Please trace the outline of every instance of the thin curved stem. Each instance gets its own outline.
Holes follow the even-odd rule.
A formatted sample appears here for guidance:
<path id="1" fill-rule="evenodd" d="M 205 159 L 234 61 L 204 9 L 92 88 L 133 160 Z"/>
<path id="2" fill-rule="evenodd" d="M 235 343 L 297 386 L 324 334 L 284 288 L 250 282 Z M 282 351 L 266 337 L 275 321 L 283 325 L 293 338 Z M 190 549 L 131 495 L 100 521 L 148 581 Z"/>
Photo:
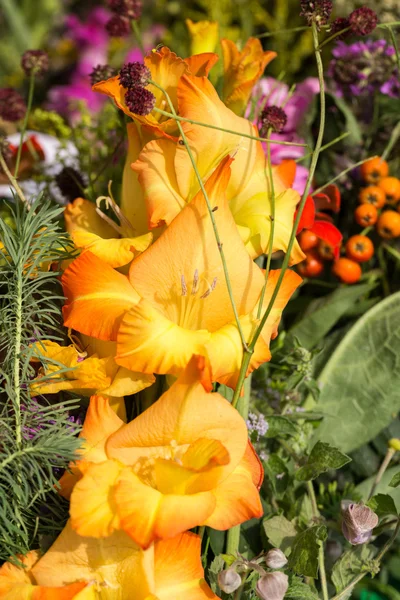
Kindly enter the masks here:
<path id="1" fill-rule="evenodd" d="M 22 203 L 26 205 L 28 209 L 30 208 L 25 196 L 17 181 L 10 171 L 2 153 L 0 151 L 0 164 L 2 169 L 6 175 L 10 182 L 10 184 L 15 188 L 16 192 Z"/>

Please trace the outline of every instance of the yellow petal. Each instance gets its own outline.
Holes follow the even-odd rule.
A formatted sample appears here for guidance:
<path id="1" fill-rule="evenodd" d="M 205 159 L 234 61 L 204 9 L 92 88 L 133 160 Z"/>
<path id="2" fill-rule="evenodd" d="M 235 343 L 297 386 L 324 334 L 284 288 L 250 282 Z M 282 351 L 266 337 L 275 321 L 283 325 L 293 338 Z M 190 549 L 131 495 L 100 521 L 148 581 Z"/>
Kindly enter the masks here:
<path id="1" fill-rule="evenodd" d="M 95 203 L 89 201 L 81 198 L 77 198 L 71 203 L 67 205 L 64 211 L 64 215 L 66 230 L 71 234 L 78 231 L 83 231 L 90 232 L 104 239 L 110 239 L 116 237 L 116 233 L 114 229 L 100 217 L 96 211 L 96 207 Z"/>
<path id="2" fill-rule="evenodd" d="M 123 266 L 131 262 L 137 255 L 145 250 L 152 242 L 152 234 L 150 233 L 134 238 L 127 237 L 120 239 L 104 239 L 93 233 L 82 231 L 74 231 L 72 236 L 75 246 L 83 250 L 90 250 L 92 254 L 98 257 L 111 266 L 115 268 Z"/>
<path id="3" fill-rule="evenodd" d="M 219 29 L 218 22 L 211 22 L 206 20 L 202 21 L 194 22 L 190 19 L 185 20 L 191 39 L 191 54 L 196 55 L 205 52 L 214 52 L 217 46 L 219 38 Z"/>

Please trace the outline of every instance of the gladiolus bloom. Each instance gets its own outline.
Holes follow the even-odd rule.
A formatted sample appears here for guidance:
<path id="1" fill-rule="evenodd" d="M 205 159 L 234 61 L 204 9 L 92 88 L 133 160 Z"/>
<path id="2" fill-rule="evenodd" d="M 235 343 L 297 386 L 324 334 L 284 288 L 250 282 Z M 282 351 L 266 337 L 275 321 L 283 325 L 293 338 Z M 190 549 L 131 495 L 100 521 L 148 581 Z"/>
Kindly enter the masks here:
<path id="1" fill-rule="evenodd" d="M 224 85 L 223 94 L 225 105 L 238 115 L 243 115 L 247 106 L 252 90 L 257 82 L 263 74 L 266 67 L 277 55 L 277 52 L 269 51 L 264 52 L 260 41 L 256 38 L 249 38 L 241 52 L 231 40 L 223 39 L 221 41 L 224 63 Z"/>
<path id="2" fill-rule="evenodd" d="M 214 52 L 217 46 L 219 37 L 219 27 L 218 22 L 212 22 L 205 20 L 197 22 L 193 22 L 191 19 L 187 19 L 186 23 L 191 39 L 191 55 L 197 55 L 203 53 Z"/>
<path id="3" fill-rule="evenodd" d="M 197 170 L 203 182 L 207 180 L 225 157 L 232 155 L 234 160 L 231 166 L 231 176 L 226 188 L 229 205 L 242 238 L 250 255 L 254 258 L 268 251 L 271 226 L 271 208 L 270 199 L 272 187 L 267 174 L 266 160 L 261 142 L 244 136 L 258 136 L 257 128 L 246 119 L 237 116 L 223 104 L 213 86 L 206 78 L 183 76 L 178 84 L 178 96 L 179 112 L 182 117 L 237 132 L 243 136 L 213 129 L 198 125 L 182 122 L 183 129 L 196 162 Z M 158 139 L 147 144 L 132 167 L 139 175 L 147 208 L 149 227 L 154 228 L 164 224 L 168 225 L 184 206 L 192 201 L 199 189 L 199 182 L 185 146 L 166 139 Z M 300 198 L 299 194 L 284 182 L 276 170 L 273 177 L 276 210 L 273 251 L 286 250 L 291 232 L 295 210 Z M 305 258 L 296 241 L 292 251 L 292 265 Z"/>
<path id="4" fill-rule="evenodd" d="M 151 247 L 132 262 L 128 278 L 117 272 L 87 251 L 75 260 L 64 273 L 62 281 L 67 302 L 63 310 L 65 325 L 92 337 L 117 341 L 116 363 L 134 371 L 177 375 L 185 368 L 194 353 L 210 359 L 212 379 L 235 387 L 243 355 L 243 349 L 226 284 L 222 262 L 204 196 L 201 192 L 182 211 Z M 248 340 L 257 326 L 259 298 L 265 283 L 264 273 L 251 260 L 243 244 L 229 209 L 224 192 L 228 184 L 230 159 L 225 159 L 205 184 L 212 207 L 217 207 L 215 218 L 224 247 L 224 252 L 234 298 L 244 335 Z M 256 344 L 249 368 L 249 373 L 270 358 L 269 344 L 271 337 L 275 337 L 283 308 L 301 281 L 301 277 L 288 270 L 263 331 Z M 280 271 L 272 271 L 269 276 L 264 301 L 264 309 L 271 297 Z"/>
<path id="5" fill-rule="evenodd" d="M 191 533 L 184 533 L 170 540 L 157 542 L 146 550 L 141 550 L 124 532 L 116 532 L 107 539 L 100 541 L 78 536 L 68 524 L 42 559 L 37 551 L 30 552 L 26 557 L 19 557 L 26 569 L 6 562 L 0 569 L 0 597 L 9 600 L 132 600 L 134 594 L 135 600 L 204 600 L 217 599 L 205 581 L 200 552 L 201 541 L 199 537 Z"/>
<path id="6" fill-rule="evenodd" d="M 169 538 L 197 525 L 204 525 L 223 530 L 254 517 L 259 517 L 263 514 L 258 492 L 263 476 L 261 464 L 248 441 L 246 424 L 237 411 L 220 394 L 207 392 L 212 386 L 202 357 L 193 357 L 187 368 L 166 393 L 154 404 L 127 425 L 121 424 L 109 408 L 105 399 L 92 398 L 84 428 L 88 453 L 82 452 L 82 461 L 76 463 L 75 480 L 79 479 L 72 489 L 70 511 L 72 527 L 81 535 L 99 538 L 109 536 L 116 530 L 125 530 L 141 547 L 148 547 L 154 540 Z M 73 487 L 72 479 L 60 483 Z M 101 437 L 98 431 L 99 423 L 102 429 Z M 89 464 L 93 457 L 97 462 Z"/>
<path id="7" fill-rule="evenodd" d="M 136 236 L 136 229 L 124 215 L 122 211 L 116 207 L 121 221 L 119 226 L 110 219 L 105 220 L 99 215 L 99 210 L 94 203 L 78 197 L 74 202 L 67 206 L 64 213 L 66 229 L 73 239 L 75 246 L 83 251 L 88 250 L 115 268 L 123 266 L 132 261 L 135 256 L 142 252 L 151 244 L 153 237 L 151 233 Z"/>

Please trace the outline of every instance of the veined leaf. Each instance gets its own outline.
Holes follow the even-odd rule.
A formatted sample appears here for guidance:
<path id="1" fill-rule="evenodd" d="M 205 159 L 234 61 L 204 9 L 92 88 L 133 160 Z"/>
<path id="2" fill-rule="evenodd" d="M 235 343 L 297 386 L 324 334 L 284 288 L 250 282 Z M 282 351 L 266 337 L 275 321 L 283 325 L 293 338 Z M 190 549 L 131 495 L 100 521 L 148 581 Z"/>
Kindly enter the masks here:
<path id="1" fill-rule="evenodd" d="M 338 469 L 351 461 L 351 458 L 334 447 L 320 441 L 318 441 L 313 448 L 307 460 L 307 463 L 296 472 L 296 479 L 302 481 L 313 480 L 321 474 L 329 469 Z"/>

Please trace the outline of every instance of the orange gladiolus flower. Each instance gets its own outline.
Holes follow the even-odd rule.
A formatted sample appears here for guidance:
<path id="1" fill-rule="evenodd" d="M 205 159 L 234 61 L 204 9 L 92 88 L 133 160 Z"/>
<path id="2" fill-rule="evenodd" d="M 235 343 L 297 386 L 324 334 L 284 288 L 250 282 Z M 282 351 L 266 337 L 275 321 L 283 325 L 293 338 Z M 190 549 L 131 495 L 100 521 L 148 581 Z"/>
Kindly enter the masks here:
<path id="1" fill-rule="evenodd" d="M 83 251 L 88 250 L 109 264 L 113 267 L 121 267 L 132 261 L 134 257 L 145 250 L 151 243 L 153 237 L 150 232 L 136 237 L 136 230 L 120 209 L 109 199 L 117 214 L 120 219 L 120 226 L 107 218 L 103 219 L 99 213 L 103 214 L 94 202 L 78 198 L 66 207 L 64 214 L 66 229 L 73 239 L 75 246 Z"/>
<path id="2" fill-rule="evenodd" d="M 146 550 L 142 550 L 123 532 L 115 533 L 107 539 L 99 541 L 78 536 L 68 523 L 64 530 L 43 557 L 39 559 L 39 553 L 35 551 L 31 552 L 25 557 L 20 557 L 26 568 L 16 566 L 6 562 L 0 569 L 0 597 L 4 600 L 124 600 L 147 600 L 204 600 L 217 599 L 205 581 L 200 552 L 201 542 L 199 536 L 189 533 L 184 533 L 170 540 L 158 542 Z"/>
<path id="3" fill-rule="evenodd" d="M 270 203 L 271 187 L 267 173 L 265 156 L 261 142 L 238 135 L 183 122 L 182 126 L 195 159 L 198 171 L 203 181 L 208 179 L 224 157 L 231 154 L 235 158 L 231 166 L 231 176 L 226 189 L 229 205 L 249 254 L 254 258 L 268 251 L 271 226 L 271 207 Z M 164 224 L 168 225 L 184 206 L 191 201 L 199 189 L 199 183 L 186 148 L 167 138 L 148 142 L 132 167 L 138 174 L 147 207 L 149 227 L 154 228 Z M 205 78 L 182 76 L 178 86 L 179 113 L 183 117 L 247 135 L 258 136 L 257 128 L 246 119 L 239 117 L 224 105 L 211 83 Z M 275 227 L 273 251 L 286 250 L 292 228 L 294 215 L 300 196 L 296 190 L 291 189 L 275 171 L 274 175 L 275 213 Z M 304 260 L 304 255 L 296 241 L 292 251 L 292 264 Z"/>
<path id="4" fill-rule="evenodd" d="M 213 379 L 234 387 L 238 377 L 243 351 L 227 288 L 220 254 L 204 197 L 201 191 L 181 212 L 152 246 L 132 262 L 128 278 L 117 272 L 89 252 L 78 257 L 63 274 L 62 281 L 67 302 L 63 310 L 65 326 L 99 339 L 117 341 L 116 363 L 131 370 L 150 374 L 154 373 L 178 375 L 185 367 L 194 353 L 210 358 Z M 222 162 L 207 182 L 206 186 L 212 207 L 219 207 L 214 214 L 223 244 L 234 299 L 245 336 L 249 340 L 258 322 L 257 312 L 260 295 L 265 282 L 263 273 L 252 261 L 243 244 L 228 206 L 225 193 L 230 177 L 229 158 Z M 302 279 L 293 272 L 288 270 L 263 332 L 257 342 L 249 368 L 249 373 L 270 358 L 269 341 L 276 334 L 282 310 Z M 272 271 L 269 277 L 263 306 L 269 302 L 279 271 Z"/>
<path id="5" fill-rule="evenodd" d="M 197 525 L 208 525 L 217 529 L 226 529 L 251 518 L 262 516 L 262 510 L 258 490 L 262 480 L 262 467 L 249 442 L 245 421 L 226 399 L 216 393 L 210 393 L 211 385 L 208 372 L 201 357 L 193 357 L 188 366 L 179 378 L 157 402 L 125 426 L 109 408 L 106 399 L 92 396 L 82 435 L 86 436 L 86 451 L 81 449 L 82 459 L 75 464 L 75 472 L 61 482 L 65 492 L 72 487 L 70 510 L 72 527 L 81 535 L 99 538 L 111 535 L 114 531 L 122 529 L 143 547 L 148 547 L 153 540 L 169 538 Z"/>
<path id="6" fill-rule="evenodd" d="M 211 22 L 206 20 L 194 22 L 190 19 L 185 20 L 191 39 L 191 53 L 194 55 L 210 52 L 214 52 L 217 46 L 219 38 L 219 27 L 218 22 L 213 21 Z"/>
<path id="7" fill-rule="evenodd" d="M 218 59 L 218 55 L 211 53 L 199 54 L 183 60 L 164 46 L 161 50 L 152 52 L 144 58 L 144 63 L 150 70 L 152 79 L 164 89 L 169 95 L 176 110 L 177 108 L 177 88 L 180 78 L 185 74 L 191 74 L 197 76 L 207 76 L 210 70 Z M 176 137 L 177 129 L 175 120 L 162 115 L 153 110 L 149 115 L 143 116 L 136 115 L 129 110 L 125 102 L 126 89 L 120 85 L 119 76 L 115 76 L 106 81 L 95 84 L 93 90 L 105 94 L 113 99 L 117 106 L 138 123 L 157 136 Z M 156 98 L 156 107 L 168 111 L 164 94 L 152 84 L 147 87 Z"/>
<path id="8" fill-rule="evenodd" d="M 277 56 L 277 52 L 269 51 L 264 52 L 260 41 L 256 38 L 249 38 L 246 43 L 242 51 L 239 51 L 236 45 L 231 41 L 227 39 L 222 39 L 221 42 L 223 52 L 224 66 L 224 81 L 223 96 L 226 106 L 239 115 L 243 115 L 246 108 L 252 91 L 254 86 L 262 75 L 267 65 Z"/>

